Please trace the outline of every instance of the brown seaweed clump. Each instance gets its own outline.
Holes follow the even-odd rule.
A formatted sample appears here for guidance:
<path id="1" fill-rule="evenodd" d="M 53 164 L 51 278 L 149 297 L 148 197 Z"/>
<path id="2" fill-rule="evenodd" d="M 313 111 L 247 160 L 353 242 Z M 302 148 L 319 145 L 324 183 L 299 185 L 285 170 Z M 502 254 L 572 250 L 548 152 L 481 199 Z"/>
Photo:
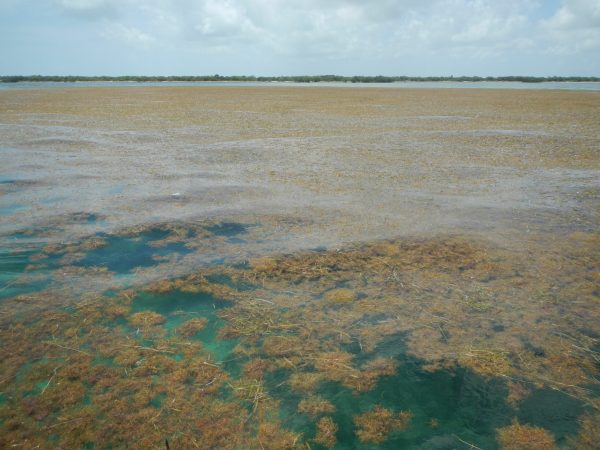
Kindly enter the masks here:
<path id="1" fill-rule="evenodd" d="M 295 372 L 289 377 L 288 383 L 291 389 L 296 392 L 303 393 L 311 392 L 315 391 L 322 380 L 322 376 L 318 373 L 310 372 Z"/>
<path id="2" fill-rule="evenodd" d="M 184 336 L 189 337 L 193 336 L 199 332 L 204 329 L 208 321 L 206 318 L 194 318 L 183 323 L 177 330 L 178 333 Z"/>
<path id="3" fill-rule="evenodd" d="M 241 379 L 232 383 L 230 386 L 233 391 L 234 395 L 248 405 L 252 406 L 254 412 L 257 408 L 270 399 L 267 391 L 262 381 L 258 380 L 249 380 Z"/>
<path id="4" fill-rule="evenodd" d="M 277 423 L 269 422 L 262 422 L 259 427 L 257 438 L 260 448 L 267 450 L 283 450 L 299 448 L 299 442 L 301 438 L 300 434 L 295 433 L 282 429 Z"/>
<path id="5" fill-rule="evenodd" d="M 323 352 L 315 355 L 313 364 L 316 370 L 326 379 L 339 382 L 356 393 L 369 391 L 374 388 L 379 378 L 383 376 L 390 376 L 394 374 L 397 368 L 396 364 L 393 360 L 385 358 L 377 358 L 367 363 L 360 369 L 353 367 L 352 362 L 353 357 L 351 353 L 337 351 L 339 352 Z"/>
<path id="6" fill-rule="evenodd" d="M 254 258 L 249 261 L 251 268 L 256 272 L 263 272 L 268 273 L 272 272 L 277 269 L 277 262 L 275 259 L 268 257 L 262 257 L 258 258 Z"/>
<path id="7" fill-rule="evenodd" d="M 315 369 L 324 375 L 327 380 L 343 382 L 351 378 L 357 377 L 358 370 L 351 366 L 353 357 L 350 353 L 338 351 L 340 352 L 326 352 L 320 353 L 315 357 L 314 364 Z"/>
<path id="8" fill-rule="evenodd" d="M 162 315 L 158 313 L 151 311 L 144 311 L 133 314 L 128 318 L 129 322 L 132 326 L 139 327 L 147 327 L 160 325 L 166 322 L 166 318 Z"/>
<path id="9" fill-rule="evenodd" d="M 479 374 L 484 376 L 491 377 L 509 374 L 511 369 L 510 362 L 505 351 L 494 350 L 470 349 L 463 353 L 459 359 L 459 363 L 464 367 L 467 367 Z"/>
<path id="10" fill-rule="evenodd" d="M 259 380 L 263 378 L 266 373 L 272 371 L 275 367 L 271 360 L 264 359 L 258 358 L 249 361 L 244 365 L 243 369 L 243 373 L 245 377 L 252 379 Z"/>
<path id="11" fill-rule="evenodd" d="M 354 417 L 354 422 L 357 428 L 356 434 L 361 442 L 379 444 L 385 441 L 391 432 L 403 431 L 408 427 L 413 415 L 409 412 L 402 411 L 397 414 L 389 410 L 378 405 L 372 410 L 363 414 Z"/>
<path id="12" fill-rule="evenodd" d="M 193 336 L 209 323 L 201 315 L 189 317 L 174 331 L 164 325 L 167 317 L 152 311 L 133 312 L 135 291 L 123 291 L 116 297 L 89 296 L 60 299 L 69 308 L 50 308 L 56 294 L 48 290 L 5 301 L 2 311 L 6 327 L 0 327 L 0 382 L 4 395 L 0 404 L 0 448 L 19 446 L 47 448 L 49 439 L 56 439 L 56 448 L 81 448 L 99 441 L 113 447 L 156 448 L 168 437 L 172 448 L 306 448 L 308 442 L 278 421 L 280 384 L 274 387 L 268 373 L 285 368 L 289 389 L 302 398 L 296 407 L 317 429 L 309 442 L 334 448 L 338 426 L 330 417 L 339 407 L 332 398 L 316 395 L 323 381 L 338 383 L 356 394 L 374 389 L 381 378 L 397 374 L 398 356 L 406 354 L 419 359 L 426 370 L 444 370 L 459 365 L 493 381 L 492 376 L 509 380 L 507 401 L 516 407 L 538 387 L 556 388 L 597 408 L 600 404 L 589 387 L 598 377 L 599 309 L 595 300 L 598 260 L 586 247 L 572 246 L 557 262 L 548 256 L 535 261 L 494 247 L 456 237 L 404 240 L 365 244 L 340 250 L 270 258 L 247 265 L 212 267 L 182 278 L 156 282 L 147 289 L 159 294 L 175 290 L 231 302 L 214 312 L 223 322 L 216 338 L 236 338 L 233 353 L 218 360 Z M 356 440 L 374 446 L 409 426 L 411 414 L 372 404 L 354 417 Z M 555 449 L 554 441 L 547 430 L 515 424 L 497 430 L 499 443 L 506 449 Z M 598 416 L 582 416 L 579 434 L 567 440 L 571 448 L 596 449 Z M 14 314 L 7 305 L 25 304 L 36 314 Z M 228 372 L 229 362 L 239 361 L 242 372 L 240 379 Z M 427 423 L 432 430 L 440 425 L 434 418 Z M 226 275 L 227 282 L 216 282 L 216 275 Z M 256 283 L 248 290 L 234 288 L 250 283 Z M 125 318 L 131 327 L 120 326 Z"/>
<path id="13" fill-rule="evenodd" d="M 397 366 L 396 362 L 388 358 L 375 358 L 362 366 L 360 375 L 356 380 L 355 390 L 360 391 L 368 391 L 374 388 L 380 377 L 389 376 L 393 376 L 397 370 Z"/>
<path id="14" fill-rule="evenodd" d="M 502 450 L 553 450 L 557 449 L 553 436 L 545 429 L 526 425 L 522 425 L 515 421 L 514 423 L 506 427 L 498 429 L 498 440 Z"/>
<path id="15" fill-rule="evenodd" d="M 127 305 L 116 304 L 112 304 L 106 307 L 105 310 L 106 318 L 111 320 L 115 320 L 117 318 L 123 317 L 127 316 L 131 308 Z"/>
<path id="16" fill-rule="evenodd" d="M 579 450 L 593 450 L 597 449 L 600 442 L 600 428 L 598 425 L 600 422 L 600 414 L 592 415 L 588 414 L 579 419 L 580 427 L 578 435 L 570 440 L 569 445 L 571 448 L 575 448 Z"/>
<path id="17" fill-rule="evenodd" d="M 355 300 L 356 297 L 354 292 L 352 290 L 344 288 L 336 289 L 327 292 L 324 296 L 325 301 L 332 304 L 340 304 L 349 303 Z"/>
<path id="18" fill-rule="evenodd" d="M 325 399 L 321 397 L 317 396 L 312 396 L 305 398 L 300 401 L 298 407 L 298 412 L 305 414 L 314 419 L 315 418 L 322 414 L 331 413 L 335 412 L 335 407 L 332 403 Z"/>
<path id="19" fill-rule="evenodd" d="M 144 289 L 147 292 L 157 294 L 164 294 L 176 290 L 187 293 L 201 293 L 208 294 L 225 301 L 233 301 L 244 296 L 236 290 L 222 284 L 209 282 L 206 278 L 204 273 L 195 273 L 182 278 L 172 279 L 174 280 L 167 279 L 159 280 L 151 284 Z"/>
<path id="20" fill-rule="evenodd" d="M 316 435 L 314 441 L 319 444 L 329 449 L 333 448 L 337 442 L 336 435 L 338 427 L 331 417 L 324 417 L 319 420 L 316 426 L 317 430 Z"/>

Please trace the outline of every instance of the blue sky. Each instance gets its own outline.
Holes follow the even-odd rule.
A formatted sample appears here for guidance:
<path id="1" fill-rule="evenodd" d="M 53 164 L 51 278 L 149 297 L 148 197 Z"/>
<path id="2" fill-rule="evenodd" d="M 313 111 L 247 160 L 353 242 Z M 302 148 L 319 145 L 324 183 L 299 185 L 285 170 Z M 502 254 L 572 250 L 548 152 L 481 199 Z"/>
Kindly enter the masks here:
<path id="1" fill-rule="evenodd" d="M 0 74 L 157 75 L 232 74 L 275 75 L 301 74 L 384 75 L 600 75 L 600 0 L 206 0 L 0 0 Z"/>

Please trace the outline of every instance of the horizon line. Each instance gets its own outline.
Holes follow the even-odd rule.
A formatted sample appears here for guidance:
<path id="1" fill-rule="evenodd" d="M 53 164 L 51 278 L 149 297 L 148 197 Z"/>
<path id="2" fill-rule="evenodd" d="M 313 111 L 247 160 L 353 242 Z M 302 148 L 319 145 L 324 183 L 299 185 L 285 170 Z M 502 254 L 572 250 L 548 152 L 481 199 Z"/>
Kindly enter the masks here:
<path id="1" fill-rule="evenodd" d="M 391 82 L 414 81 L 510 81 L 520 82 L 569 81 L 600 81 L 600 76 L 581 76 L 577 75 L 561 76 L 541 76 L 519 75 L 485 76 L 469 75 L 451 76 L 419 76 L 397 75 L 390 76 L 384 75 L 350 75 L 352 76 L 330 74 L 310 75 L 272 75 L 266 76 L 244 75 L 222 75 L 218 74 L 210 75 L 45 75 L 34 74 L 30 75 L 0 75 L 0 82 L 17 82 L 56 81 L 61 82 L 84 81 L 251 81 L 285 81 L 308 82 Z"/>

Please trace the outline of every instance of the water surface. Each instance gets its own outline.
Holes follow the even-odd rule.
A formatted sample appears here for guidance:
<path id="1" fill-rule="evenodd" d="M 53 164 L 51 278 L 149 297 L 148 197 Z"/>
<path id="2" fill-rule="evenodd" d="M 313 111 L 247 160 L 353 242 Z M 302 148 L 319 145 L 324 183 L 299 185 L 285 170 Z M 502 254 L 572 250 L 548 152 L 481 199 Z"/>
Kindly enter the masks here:
<path id="1" fill-rule="evenodd" d="M 0 91 L 0 138 L 3 142 L 0 201 L 0 448 L 164 448 L 166 439 L 172 448 L 452 449 L 457 448 L 594 448 L 599 404 L 600 311 L 598 307 L 600 140 L 599 97 L 590 91 L 467 89 L 346 89 L 240 86 L 156 87 L 134 86 Z"/>

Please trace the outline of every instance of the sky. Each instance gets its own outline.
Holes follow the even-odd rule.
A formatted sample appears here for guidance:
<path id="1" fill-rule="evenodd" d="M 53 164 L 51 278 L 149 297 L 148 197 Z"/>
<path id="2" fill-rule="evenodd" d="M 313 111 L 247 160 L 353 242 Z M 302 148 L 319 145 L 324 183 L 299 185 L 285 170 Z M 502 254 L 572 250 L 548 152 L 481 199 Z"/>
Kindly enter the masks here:
<path id="1" fill-rule="evenodd" d="M 162 0 L 0 0 L 0 75 L 254 75 L 259 76 L 336 74 L 340 75 L 479 76 L 523 75 L 540 76 L 567 75 L 600 76 L 600 0 Z"/>

